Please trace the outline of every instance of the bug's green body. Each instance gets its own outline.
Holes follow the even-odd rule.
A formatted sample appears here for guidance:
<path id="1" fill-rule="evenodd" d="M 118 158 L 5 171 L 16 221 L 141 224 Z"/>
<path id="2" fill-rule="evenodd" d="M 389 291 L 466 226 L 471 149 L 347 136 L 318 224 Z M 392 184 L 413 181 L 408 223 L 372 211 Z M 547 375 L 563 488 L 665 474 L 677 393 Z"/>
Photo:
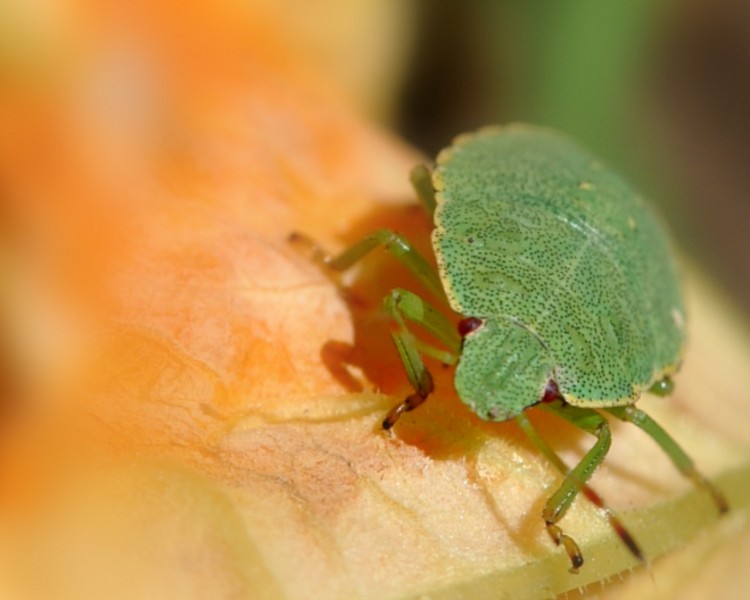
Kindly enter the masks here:
<path id="1" fill-rule="evenodd" d="M 567 138 L 549 130 L 524 126 L 488 129 L 461 138 L 440 155 L 433 175 L 437 204 L 433 242 L 442 281 L 452 308 L 458 313 L 487 320 L 484 327 L 466 338 L 454 380 L 460 398 L 484 419 L 505 420 L 540 400 L 548 379 L 554 379 L 567 403 L 582 406 L 614 406 L 635 402 L 642 391 L 676 369 L 683 344 L 683 306 L 677 272 L 665 233 L 653 213 L 624 181 Z"/>
<path id="2" fill-rule="evenodd" d="M 457 331 L 442 311 L 409 290 L 393 289 L 384 300 L 384 309 L 395 322 L 390 332 L 414 392 L 389 411 L 381 425 L 389 431 L 403 414 L 421 405 L 433 391 L 433 379 L 421 356 L 426 355 L 456 366 L 454 384 L 460 399 L 483 419 L 498 421 L 514 418 L 523 431 L 565 477 L 541 513 L 551 540 L 565 548 L 574 572 L 584 563 L 578 544 L 558 525 L 579 492 L 604 510 L 614 531 L 637 559 L 645 558 L 626 528 L 587 483 L 610 449 L 611 431 L 603 412 L 639 427 L 655 440 L 682 473 L 707 490 L 721 513 L 729 509 L 724 495 L 696 470 L 692 461 L 667 432 L 633 404 L 646 389 L 664 395 L 672 391 L 670 375 L 678 369 L 684 338 L 684 311 L 677 271 L 667 238 L 656 217 L 631 188 L 568 138 L 549 130 L 527 126 L 509 126 L 462 136 L 439 155 L 434 172 L 421 165 L 412 170 L 412 183 L 435 223 L 432 238 L 438 272 L 398 233 L 385 229 L 374 232 L 337 256 L 329 255 L 297 233 L 290 239 L 307 242 L 325 265 L 341 272 L 381 246 L 403 263 L 432 294 L 463 316 Z M 540 403 L 543 408 L 596 437 L 596 442 L 571 470 L 535 430 L 524 410 Z M 428 331 L 445 349 L 418 341 L 408 325 L 416 325 Z"/>

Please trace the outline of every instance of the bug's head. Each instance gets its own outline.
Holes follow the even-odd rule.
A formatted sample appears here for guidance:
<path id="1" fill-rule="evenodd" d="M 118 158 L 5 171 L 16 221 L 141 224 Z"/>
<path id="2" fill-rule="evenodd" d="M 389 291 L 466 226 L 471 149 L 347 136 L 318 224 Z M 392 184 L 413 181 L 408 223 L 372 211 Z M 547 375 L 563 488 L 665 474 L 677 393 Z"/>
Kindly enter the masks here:
<path id="1" fill-rule="evenodd" d="M 454 383 L 459 396 L 482 420 L 503 421 L 511 418 L 540 401 L 552 376 L 553 362 L 547 350 L 534 333 L 522 325 L 503 318 L 480 320 L 472 318 L 471 327 L 459 328 L 464 337 L 462 353 L 456 371 Z"/>

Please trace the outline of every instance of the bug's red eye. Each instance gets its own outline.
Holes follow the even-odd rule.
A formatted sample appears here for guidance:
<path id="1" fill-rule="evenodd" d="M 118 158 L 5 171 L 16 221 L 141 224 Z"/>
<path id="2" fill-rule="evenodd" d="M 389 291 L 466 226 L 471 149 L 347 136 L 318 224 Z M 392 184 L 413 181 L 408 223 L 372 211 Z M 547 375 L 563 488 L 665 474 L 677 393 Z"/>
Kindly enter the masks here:
<path id="1" fill-rule="evenodd" d="M 547 384 L 541 401 L 543 403 L 549 403 L 553 402 L 559 398 L 562 398 L 557 384 L 554 380 L 550 379 Z"/>
<path id="2" fill-rule="evenodd" d="M 483 321 L 476 317 L 468 317 L 459 321 L 457 328 L 459 333 L 462 337 L 466 337 L 470 333 L 474 331 L 483 325 Z"/>

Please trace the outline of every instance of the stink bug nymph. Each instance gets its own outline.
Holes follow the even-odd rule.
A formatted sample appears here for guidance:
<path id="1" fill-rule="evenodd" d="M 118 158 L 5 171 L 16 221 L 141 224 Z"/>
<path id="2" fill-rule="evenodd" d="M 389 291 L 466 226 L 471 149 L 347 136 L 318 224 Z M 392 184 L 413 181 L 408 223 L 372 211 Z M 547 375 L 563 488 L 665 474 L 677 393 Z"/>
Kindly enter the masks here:
<path id="1" fill-rule="evenodd" d="M 396 322 L 391 334 L 414 392 L 385 415 L 383 429 L 391 429 L 402 414 L 422 404 L 433 390 L 433 380 L 420 355 L 425 352 L 442 356 L 455 367 L 454 387 L 461 400 L 482 419 L 496 421 L 515 420 L 565 478 L 547 502 L 542 515 L 552 540 L 566 549 L 574 572 L 584 563 L 578 544 L 557 525 L 579 492 L 604 509 L 602 499 L 586 484 L 610 448 L 610 428 L 602 412 L 636 425 L 654 439 L 681 472 L 708 491 L 722 514 L 728 508 L 723 494 L 695 470 L 691 459 L 656 422 L 634 405 L 644 390 L 665 396 L 672 391 L 672 377 L 679 368 L 684 340 L 684 308 L 677 269 L 666 233 L 655 214 L 620 177 L 566 137 L 553 131 L 531 126 L 492 127 L 461 136 L 439 154 L 434 171 L 420 165 L 412 171 L 411 180 L 433 222 L 432 245 L 438 267 L 434 269 L 405 238 L 392 230 L 379 230 L 335 257 L 316 249 L 319 258 L 333 270 L 345 270 L 374 249 L 382 246 L 401 262 L 447 307 L 440 310 L 409 290 L 395 289 L 385 298 L 384 309 Z M 536 405 L 596 436 L 596 442 L 574 469 L 569 469 L 533 428 L 523 411 Z M 612 511 L 605 511 L 613 528 L 634 555 L 643 561 L 642 551 Z M 406 323 L 423 327 L 445 346 L 445 351 L 415 340 Z M 461 316 L 457 331 L 445 314 L 450 309 Z"/>

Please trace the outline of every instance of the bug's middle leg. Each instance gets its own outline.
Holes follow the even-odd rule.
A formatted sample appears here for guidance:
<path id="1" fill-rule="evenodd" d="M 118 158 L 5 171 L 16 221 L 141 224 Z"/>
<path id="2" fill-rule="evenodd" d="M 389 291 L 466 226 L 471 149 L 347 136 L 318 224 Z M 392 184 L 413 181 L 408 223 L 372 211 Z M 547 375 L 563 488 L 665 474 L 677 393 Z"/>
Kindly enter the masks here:
<path id="1" fill-rule="evenodd" d="M 428 354 L 448 364 L 454 364 L 460 347 L 460 337 L 447 318 L 441 313 L 417 295 L 402 289 L 395 289 L 384 299 L 384 309 L 393 320 L 394 326 L 390 332 L 410 382 L 415 392 L 388 412 L 382 423 L 383 430 L 390 430 L 403 413 L 414 409 L 425 401 L 434 388 L 432 376 L 424 363 L 420 354 Z M 425 329 L 447 346 L 450 350 L 443 350 L 419 341 L 409 330 L 405 320 L 415 323 Z"/>
<path id="2" fill-rule="evenodd" d="M 615 513 L 598 493 L 586 483 L 578 482 L 580 491 L 590 502 L 603 511 L 611 527 L 634 557 L 641 562 L 645 561 L 645 557 L 637 542 Z M 516 421 L 527 436 L 564 477 L 571 473 L 569 468 L 565 463 L 546 442 L 531 423 L 524 412 L 516 416 Z"/>
<path id="3" fill-rule="evenodd" d="M 611 445 L 611 435 L 609 425 L 606 419 L 594 410 L 566 405 L 561 400 L 554 403 L 540 405 L 545 409 L 564 419 L 596 437 L 596 442 L 575 467 L 567 473 L 561 485 L 548 500 L 543 510 L 543 517 L 548 532 L 555 543 L 564 547 L 572 564 L 571 572 L 577 572 L 583 563 L 583 556 L 577 543 L 559 527 L 558 523 L 564 516 L 581 490 L 604 459 Z"/>

